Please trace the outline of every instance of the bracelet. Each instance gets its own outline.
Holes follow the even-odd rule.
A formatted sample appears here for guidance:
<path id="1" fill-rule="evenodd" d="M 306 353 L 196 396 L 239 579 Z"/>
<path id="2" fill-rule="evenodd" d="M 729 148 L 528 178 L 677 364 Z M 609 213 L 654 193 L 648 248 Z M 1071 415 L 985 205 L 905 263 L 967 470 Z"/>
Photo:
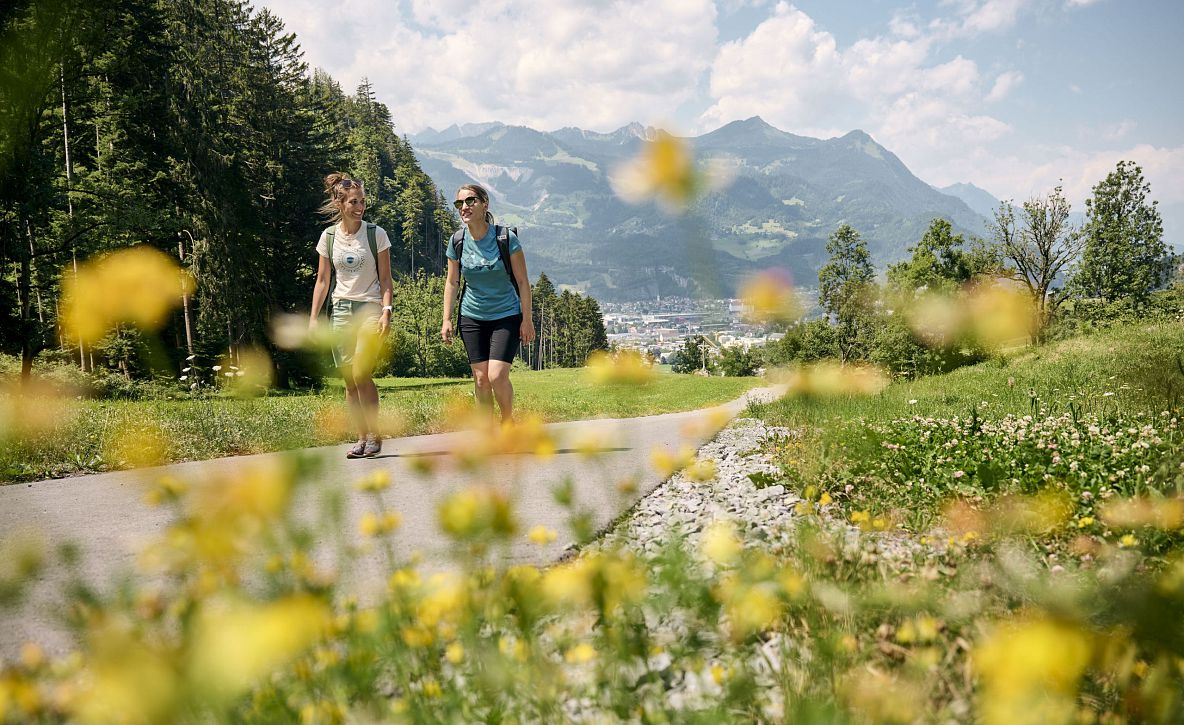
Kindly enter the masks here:
<path id="1" fill-rule="evenodd" d="M 389 305 L 387 305 L 382 307 L 382 311 L 387 312 L 393 312 L 393 306 Z"/>

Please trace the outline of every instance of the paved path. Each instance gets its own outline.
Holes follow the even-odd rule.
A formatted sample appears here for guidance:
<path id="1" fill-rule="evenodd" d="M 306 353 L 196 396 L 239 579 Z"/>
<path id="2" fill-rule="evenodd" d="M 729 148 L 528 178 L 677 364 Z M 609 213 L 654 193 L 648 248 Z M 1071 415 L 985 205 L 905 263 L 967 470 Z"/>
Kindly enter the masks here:
<path id="1" fill-rule="evenodd" d="M 465 445 L 465 433 L 447 433 L 386 440 L 381 457 L 346 461 L 342 445 L 304 450 L 322 465 L 320 480 L 345 492 L 350 535 L 357 540 L 356 521 L 370 507 L 365 495 L 353 490 L 352 484 L 370 472 L 388 470 L 394 483 L 383 495 L 388 505 L 401 513 L 403 522 L 392 538 L 397 556 L 404 557 L 418 551 L 425 569 L 447 568 L 447 541 L 438 529 L 436 507 L 446 495 L 477 481 L 509 488 L 523 533 L 507 552 L 512 562 L 542 564 L 558 559 L 572 539 L 566 523 L 570 512 L 553 501 L 552 488 L 566 478 L 573 482 L 577 507 L 590 511 L 595 527 L 603 528 L 664 480 L 651 464 L 651 451 L 660 448 L 673 452 L 686 445 L 698 449 L 714 432 L 706 423 L 722 411 L 730 417 L 743 410 L 750 397 L 769 398 L 777 391 L 761 388 L 718 408 L 629 419 L 608 419 L 551 424 L 547 428 L 558 443 L 559 453 L 547 459 L 515 455 L 495 456 L 476 473 L 467 473 L 452 464 L 456 449 Z M 188 480 L 236 472 L 268 458 L 292 455 L 282 452 L 177 464 L 171 466 L 0 486 L 0 540 L 30 532 L 52 545 L 71 541 L 80 547 L 83 577 L 99 588 L 111 587 L 134 566 L 137 551 L 164 531 L 173 518 L 167 508 L 153 509 L 143 503 L 144 484 L 167 473 Z M 0 658 L 11 656 L 23 641 L 36 640 L 57 653 L 71 647 L 54 606 L 66 575 L 51 567 L 33 587 L 29 598 L 18 611 L 0 609 Z M 351 574 L 351 588 L 365 594 L 384 582 L 385 560 L 378 553 L 363 556 Z M 577 440 L 590 435 L 606 442 L 600 454 L 592 461 L 572 450 Z M 523 534 L 539 523 L 560 533 L 556 541 L 543 547 L 529 542 Z M 422 477 L 411 470 L 414 460 L 430 455 L 441 464 L 433 476 Z M 312 494 L 296 500 L 297 515 L 313 515 L 320 498 Z M 621 495 L 616 484 L 630 476 L 638 482 L 635 494 Z"/>

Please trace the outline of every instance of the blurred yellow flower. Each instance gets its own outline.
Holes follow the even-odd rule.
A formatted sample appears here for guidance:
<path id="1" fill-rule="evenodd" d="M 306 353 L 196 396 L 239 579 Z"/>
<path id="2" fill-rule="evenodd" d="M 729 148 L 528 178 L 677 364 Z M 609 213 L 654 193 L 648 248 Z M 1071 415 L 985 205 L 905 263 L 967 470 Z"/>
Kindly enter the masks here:
<path id="1" fill-rule="evenodd" d="M 170 448 L 164 434 L 159 427 L 149 422 L 145 422 L 119 429 L 103 448 L 106 459 L 117 462 L 120 467 L 139 468 L 159 465 L 165 461 L 165 452 Z"/>
<path id="2" fill-rule="evenodd" d="M 265 350 L 258 348 L 245 348 L 240 350 L 236 358 L 224 358 L 220 364 L 219 374 L 226 390 L 231 395 L 241 398 L 257 397 L 265 394 L 274 381 L 273 364 L 270 356 Z"/>
<path id="3" fill-rule="evenodd" d="M 1061 529 L 1069 523 L 1074 510 L 1074 503 L 1066 493 L 1047 490 L 1030 496 L 1016 495 L 1005 496 L 995 503 L 988 512 L 989 525 L 992 531 L 1010 534 L 1018 533 L 1029 534 L 1039 534 Z"/>
<path id="4" fill-rule="evenodd" d="M 538 525 L 531 528 L 528 534 L 529 540 L 536 544 L 545 545 L 555 541 L 557 537 L 557 533 L 553 530 L 541 525 Z"/>
<path id="5" fill-rule="evenodd" d="M 840 691 L 847 704 L 857 715 L 856 722 L 881 723 L 911 723 L 923 719 L 924 714 L 920 709 L 926 698 L 925 690 L 918 684 L 871 666 L 855 668 L 842 679 Z"/>
<path id="6" fill-rule="evenodd" d="M 561 564 L 546 570 L 542 576 L 542 591 L 551 603 L 558 606 L 578 607 L 591 603 L 592 591 L 588 566 L 581 558 L 571 562 Z"/>
<path id="7" fill-rule="evenodd" d="M 153 649 L 114 622 L 103 622 L 87 633 L 88 656 L 74 683 L 78 693 L 70 701 L 73 717 L 83 723 L 140 722 L 172 722 L 180 690 L 177 673 L 168 653 Z"/>
<path id="8" fill-rule="evenodd" d="M 720 565 L 729 566 L 737 561 L 743 549 L 742 544 L 736 534 L 735 526 L 730 522 L 714 522 L 704 532 L 702 536 L 702 552 L 708 559 Z"/>
<path id="9" fill-rule="evenodd" d="M 458 642 L 452 642 L 445 649 L 445 659 L 452 664 L 458 664 L 463 661 L 465 652 L 463 645 Z"/>
<path id="10" fill-rule="evenodd" d="M 167 502 L 180 500 L 188 491 L 188 484 L 172 475 L 163 475 L 145 492 L 144 499 L 145 503 L 154 507 Z"/>
<path id="11" fill-rule="evenodd" d="M 331 621 L 329 609 L 321 602 L 306 596 L 298 595 L 266 604 L 253 604 L 228 600 L 206 602 L 199 613 L 190 654 L 190 667 L 196 685 L 210 696 L 221 698 L 231 698 L 247 690 L 277 668 L 290 661 L 317 641 Z"/>
<path id="12" fill-rule="evenodd" d="M 517 525 L 509 500 L 505 495 L 489 487 L 471 487 L 460 492 L 450 495 L 438 508 L 438 516 L 441 527 L 447 534 L 459 540 L 466 540 L 486 536 L 511 536 L 517 531 Z"/>
<path id="13" fill-rule="evenodd" d="M 740 286 L 739 295 L 745 308 L 745 317 L 750 321 L 758 323 L 774 322 L 779 323 L 789 323 L 801 317 L 803 310 L 786 273 L 782 270 L 769 270 L 757 274 L 744 281 Z"/>
<path id="14" fill-rule="evenodd" d="M 1139 542 L 1137 538 L 1131 534 L 1126 534 L 1119 539 L 1118 543 L 1121 548 L 1128 548 L 1137 546 Z"/>
<path id="15" fill-rule="evenodd" d="M 784 373 L 788 396 L 813 397 L 868 396 L 878 394 L 889 384 L 890 378 L 877 367 L 851 364 L 845 365 L 836 362 L 824 361 L 812 365 L 800 366 Z"/>
<path id="16" fill-rule="evenodd" d="M 686 474 L 692 481 L 699 482 L 706 482 L 715 478 L 717 473 L 715 461 L 711 459 L 698 459 L 686 469 Z"/>
<path id="17" fill-rule="evenodd" d="M 678 471 L 686 467 L 695 458 L 695 451 L 688 446 L 683 446 L 675 454 L 665 448 L 654 448 L 651 452 L 651 463 L 662 478 L 668 478 Z"/>
<path id="18" fill-rule="evenodd" d="M 1114 499 L 1106 502 L 1103 506 L 1100 513 L 1102 519 L 1110 528 L 1135 529 L 1148 526 L 1167 531 L 1177 530 L 1184 526 L 1184 498 L 1174 497 L 1156 500 L 1145 498 Z"/>
<path id="19" fill-rule="evenodd" d="M 973 652 L 972 659 L 982 683 L 980 710 L 986 725 L 1015 725 L 1027 723 L 1065 722 L 1073 711 L 1078 684 L 1090 660 L 1092 645 L 1089 635 L 1079 627 L 1045 618 L 1039 617 L 1002 622 Z"/>
<path id="20" fill-rule="evenodd" d="M 0 444 L 9 438 L 31 440 L 54 435 L 55 431 L 71 424 L 78 413 L 78 406 L 65 397 L 67 391 L 34 377 L 23 384 L 18 380 L 0 385 Z"/>
<path id="21" fill-rule="evenodd" d="M 595 659 L 597 655 L 595 648 L 591 644 L 585 643 L 580 643 L 567 650 L 564 656 L 565 662 L 572 664 L 582 664 L 587 663 Z"/>
<path id="22" fill-rule="evenodd" d="M 594 351 L 587 359 L 586 368 L 590 379 L 594 384 L 637 385 L 644 385 L 654 381 L 655 375 L 652 364 L 636 350 L 627 349 L 618 351 L 614 354 L 606 351 Z"/>
<path id="23" fill-rule="evenodd" d="M 641 203 L 654 199 L 671 211 L 683 211 L 691 204 L 703 185 L 703 181 L 695 169 L 691 147 L 687 141 L 660 129 L 651 139 L 644 142 L 639 156 L 618 168 L 610 179 L 615 192 L 623 199 L 632 203 Z"/>
<path id="24" fill-rule="evenodd" d="M 365 513 L 359 521 L 359 530 L 364 536 L 373 537 L 387 534 L 395 530 L 401 523 L 401 517 L 397 512 L 385 511 L 380 514 Z"/>
<path id="25" fill-rule="evenodd" d="M 990 350 L 1025 344 L 1036 328 L 1036 309 L 1031 295 L 1011 280 L 999 278 L 981 279 L 954 293 L 928 293 L 915 300 L 904 311 L 914 332 L 927 344 L 934 347 L 943 347 L 969 342 Z"/>
<path id="26" fill-rule="evenodd" d="M 118 251 L 80 265 L 77 274 L 65 275 L 62 281 L 63 304 L 61 312 L 62 326 L 68 335 L 87 344 L 95 344 L 117 325 L 128 322 L 145 330 L 155 330 L 163 324 L 174 307 L 181 302 L 182 296 L 193 291 L 194 285 L 192 277 L 182 271 L 169 256 L 147 245 L 140 245 Z"/>
<path id="27" fill-rule="evenodd" d="M 385 470 L 380 470 L 374 472 L 355 483 L 355 489 L 360 491 L 377 493 L 387 489 L 391 484 L 391 476 L 389 471 Z"/>
<path id="28" fill-rule="evenodd" d="M 721 598 L 726 616 L 731 624 L 731 636 L 735 639 L 741 639 L 749 635 L 767 630 L 777 622 L 783 611 L 783 605 L 773 584 L 768 582 L 745 584 L 728 581 L 721 585 Z"/>

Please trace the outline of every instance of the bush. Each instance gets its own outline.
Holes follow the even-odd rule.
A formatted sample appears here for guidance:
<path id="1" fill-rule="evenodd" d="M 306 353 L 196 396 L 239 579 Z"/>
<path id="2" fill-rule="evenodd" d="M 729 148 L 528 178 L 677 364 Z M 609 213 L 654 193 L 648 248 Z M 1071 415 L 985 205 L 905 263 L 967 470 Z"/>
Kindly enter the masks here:
<path id="1" fill-rule="evenodd" d="M 754 375 L 758 366 L 758 357 L 751 352 L 737 347 L 727 347 L 723 349 L 719 364 L 719 368 L 726 377 L 746 377 Z"/>

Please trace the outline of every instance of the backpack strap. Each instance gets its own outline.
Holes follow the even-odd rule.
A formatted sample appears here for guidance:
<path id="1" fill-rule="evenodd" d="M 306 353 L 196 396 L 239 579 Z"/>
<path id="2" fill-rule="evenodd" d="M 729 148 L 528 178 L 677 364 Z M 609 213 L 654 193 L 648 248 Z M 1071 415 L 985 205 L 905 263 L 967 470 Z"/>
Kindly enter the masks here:
<path id="1" fill-rule="evenodd" d="M 326 298 L 326 312 L 331 318 L 332 310 L 332 302 L 337 280 L 336 275 L 335 265 L 333 261 L 333 249 L 336 225 L 335 224 L 325 229 L 327 256 L 330 261 L 330 277 L 331 283 L 329 289 L 329 293 Z"/>
<path id="2" fill-rule="evenodd" d="M 464 295 L 467 287 L 463 273 L 463 267 L 460 260 L 462 255 L 465 232 L 465 227 L 463 226 L 455 232 L 454 232 L 450 239 L 450 243 L 455 251 L 456 260 L 460 268 L 458 272 L 460 288 L 460 293 L 457 300 L 456 309 L 457 319 L 459 320 L 460 309 L 463 302 Z"/>
<path id="3" fill-rule="evenodd" d="M 376 274 L 378 271 L 377 267 L 378 261 L 378 254 L 376 236 L 377 224 L 366 222 L 367 234 L 367 238 L 369 247 L 376 266 Z"/>
<path id="4" fill-rule="evenodd" d="M 516 227 L 508 227 L 497 225 L 495 227 L 496 237 L 499 254 L 509 278 L 516 296 L 520 296 L 517 282 L 512 267 L 510 260 L 509 245 L 509 234 L 512 230 L 516 236 L 517 232 Z"/>

